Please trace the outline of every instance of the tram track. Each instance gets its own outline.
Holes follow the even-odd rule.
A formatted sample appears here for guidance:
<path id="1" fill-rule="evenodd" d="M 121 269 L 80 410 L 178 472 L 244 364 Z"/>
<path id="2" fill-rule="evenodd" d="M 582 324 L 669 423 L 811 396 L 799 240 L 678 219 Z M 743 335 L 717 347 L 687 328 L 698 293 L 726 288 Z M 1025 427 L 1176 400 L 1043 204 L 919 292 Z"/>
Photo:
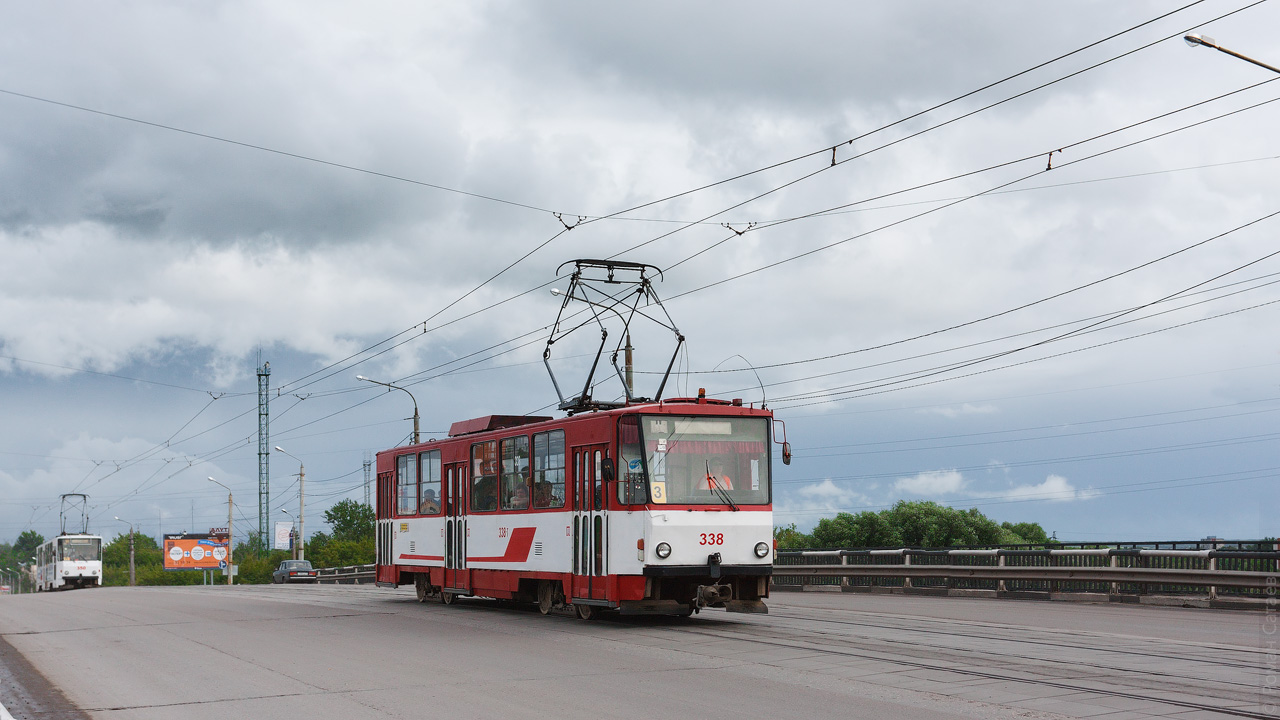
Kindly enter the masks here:
<path id="1" fill-rule="evenodd" d="M 843 636 L 833 632 L 809 631 L 794 627 L 781 628 L 760 622 L 746 622 L 727 627 L 686 627 L 680 632 L 721 640 L 734 640 L 768 647 L 793 649 L 833 656 L 871 661 L 897 667 L 936 672 L 1131 700 L 1236 717 L 1276 720 L 1276 716 L 1247 708 L 1255 699 L 1258 686 L 1235 682 L 1208 682 L 1202 677 L 1127 668 L 1108 668 L 1076 661 L 1064 661 L 979 649 L 928 646 L 922 643 L 904 642 L 871 637 Z M 806 622 L 828 622 L 821 619 L 786 614 L 779 616 Z M 1192 693 L 1213 699 L 1208 701 L 1173 695 Z M 947 662 L 938 656 L 957 655 L 956 662 Z M 1003 666 L 1003 670 L 979 669 L 990 665 Z M 1105 687 L 1102 682 L 1118 683 L 1124 687 Z M 876 648 L 876 644 L 893 646 L 888 650 Z M 992 638 L 1009 642 L 1018 642 L 1008 638 Z M 1111 674 L 1100 674 L 1097 670 L 1110 670 Z M 1150 657 L 1168 657 L 1151 653 Z M 909 649 L 909 656 L 899 651 Z M 1091 653 L 1097 648 L 1084 648 Z M 1075 673 L 1064 672 L 1074 667 Z"/>
<path id="2" fill-rule="evenodd" d="M 932 637 L 943 636 L 1040 646 L 1058 649 L 1078 649 L 1081 645 L 1041 640 L 1004 637 L 993 634 L 964 633 L 932 627 L 928 629 L 899 624 L 891 625 L 836 619 L 783 614 L 775 611 L 773 617 L 816 623 L 847 625 L 880 629 L 891 629 L 897 632 L 926 634 Z M 1111 647 L 1092 647 L 1090 651 L 1139 658 L 1147 658 L 1194 663 L 1209 663 L 1216 667 L 1256 671 L 1260 669 L 1259 665 L 1242 662 L 1212 660 L 1204 658 Z M 1249 653 L 1261 655 L 1263 651 L 1224 647 L 1211 647 L 1214 652 Z M 912 624 L 928 623 L 934 626 L 955 622 L 966 624 L 961 621 L 933 621 L 921 618 L 911 619 Z M 873 635 L 862 635 L 864 639 L 905 644 L 913 644 L 909 641 L 879 638 Z M 1021 659 L 1054 662 L 1052 658 L 1029 655 L 1008 655 Z M 1044 629 L 1010 628 L 1016 632 L 1027 631 L 1042 633 L 1052 633 Z M 1112 666 L 1096 666 L 1105 669 L 1131 672 L 1131 668 Z M 1073 637 L 1089 636 L 1089 633 L 1075 633 Z"/>

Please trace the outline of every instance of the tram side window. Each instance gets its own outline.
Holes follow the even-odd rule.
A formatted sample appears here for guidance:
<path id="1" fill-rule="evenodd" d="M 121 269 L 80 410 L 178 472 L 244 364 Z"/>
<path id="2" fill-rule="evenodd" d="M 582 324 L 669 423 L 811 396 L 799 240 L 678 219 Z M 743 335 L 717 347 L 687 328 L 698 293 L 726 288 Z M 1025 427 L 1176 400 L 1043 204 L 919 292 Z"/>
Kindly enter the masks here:
<path id="1" fill-rule="evenodd" d="M 563 430 L 546 432 L 533 435 L 534 490 L 533 497 L 535 509 L 565 507 L 565 439 Z"/>
<path id="2" fill-rule="evenodd" d="M 410 515 L 417 513 L 418 489 L 417 466 L 417 455 L 410 454 L 397 457 L 397 515 Z"/>
<path id="3" fill-rule="evenodd" d="M 647 500 L 642 448 L 639 435 L 639 418 L 635 416 L 625 416 L 619 420 L 619 445 L 620 453 L 617 477 L 617 499 L 620 504 L 643 504 Z M 655 502 L 661 501 L 655 497 Z"/>
<path id="4" fill-rule="evenodd" d="M 501 505 L 503 510 L 528 510 L 530 503 L 529 478 L 529 441 L 527 436 L 520 436 L 501 440 L 501 464 L 502 468 Z"/>
<path id="5" fill-rule="evenodd" d="M 438 514 L 440 510 L 441 460 L 441 454 L 439 450 L 421 453 L 419 461 L 420 474 L 420 499 L 419 510 L 420 514 Z"/>
<path id="6" fill-rule="evenodd" d="M 498 506 L 498 471 L 497 440 L 473 444 L 471 449 L 472 469 L 471 510 L 478 512 L 495 511 Z"/>

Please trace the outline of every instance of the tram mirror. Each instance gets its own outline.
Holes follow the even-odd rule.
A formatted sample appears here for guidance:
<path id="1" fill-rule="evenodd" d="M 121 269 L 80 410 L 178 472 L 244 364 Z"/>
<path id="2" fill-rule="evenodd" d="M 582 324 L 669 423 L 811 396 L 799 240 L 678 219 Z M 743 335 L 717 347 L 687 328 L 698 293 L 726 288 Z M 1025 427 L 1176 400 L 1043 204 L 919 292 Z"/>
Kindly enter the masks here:
<path id="1" fill-rule="evenodd" d="M 602 462 L 601 471 L 602 479 L 606 482 L 612 482 L 615 478 L 615 471 L 612 459 L 606 457 Z"/>
<path id="2" fill-rule="evenodd" d="M 784 465 L 788 465 L 791 463 L 792 453 L 789 443 L 784 441 L 782 449 L 782 454 Z"/>

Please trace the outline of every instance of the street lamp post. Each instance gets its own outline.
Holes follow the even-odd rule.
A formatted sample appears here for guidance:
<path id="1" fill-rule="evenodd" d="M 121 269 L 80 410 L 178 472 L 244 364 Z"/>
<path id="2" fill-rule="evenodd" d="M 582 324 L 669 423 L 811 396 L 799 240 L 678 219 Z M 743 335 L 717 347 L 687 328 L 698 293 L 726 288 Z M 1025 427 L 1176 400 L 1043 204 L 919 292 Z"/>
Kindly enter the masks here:
<path id="1" fill-rule="evenodd" d="M 416 400 L 412 393 L 403 387 L 367 378 L 361 375 L 357 375 L 357 380 L 361 381 L 365 381 L 384 386 L 390 389 L 395 389 L 403 391 L 410 396 L 414 404 L 412 444 L 419 444 L 419 417 L 418 406 Z"/>
<path id="2" fill-rule="evenodd" d="M 34 585 L 32 577 L 33 574 L 29 564 L 21 561 L 16 561 L 19 567 L 20 576 L 18 585 L 21 589 L 22 581 L 22 576 L 26 576 L 28 581 L 28 593 L 30 592 Z"/>
<path id="3" fill-rule="evenodd" d="M 231 488 L 209 476 L 208 480 L 215 483 L 228 490 L 228 510 L 227 541 L 227 585 L 233 585 L 233 579 L 234 565 L 233 558 L 233 550 L 234 538 L 232 524 L 232 510 L 233 504 Z"/>
<path id="4" fill-rule="evenodd" d="M 1189 34 L 1184 37 L 1185 42 L 1192 47 L 1201 46 L 1210 47 L 1224 53 L 1259 66 L 1280 74 L 1280 68 L 1271 65 L 1236 52 L 1222 46 L 1209 36 L 1198 34 Z"/>
<path id="5" fill-rule="evenodd" d="M 304 500 L 305 467 L 303 461 L 284 450 L 279 446 L 275 446 L 275 450 L 287 455 L 292 458 L 299 461 L 300 465 L 299 478 L 299 504 L 298 533 L 296 545 L 296 560 L 305 560 L 305 538 L 304 519 L 305 515 Z"/>
<path id="6" fill-rule="evenodd" d="M 133 523 L 127 520 L 123 520 L 115 515 L 115 520 L 129 525 L 130 529 L 129 552 L 129 586 L 136 586 L 134 528 Z"/>
<path id="7" fill-rule="evenodd" d="M 279 509 L 285 514 L 290 517 L 291 523 L 291 529 L 295 526 L 297 521 L 291 514 L 288 510 L 283 507 Z M 297 559 L 297 553 L 298 543 L 296 539 L 296 533 L 295 535 L 295 539 L 292 545 L 291 554 L 292 559 Z M 291 530 L 292 533 L 297 531 Z"/>

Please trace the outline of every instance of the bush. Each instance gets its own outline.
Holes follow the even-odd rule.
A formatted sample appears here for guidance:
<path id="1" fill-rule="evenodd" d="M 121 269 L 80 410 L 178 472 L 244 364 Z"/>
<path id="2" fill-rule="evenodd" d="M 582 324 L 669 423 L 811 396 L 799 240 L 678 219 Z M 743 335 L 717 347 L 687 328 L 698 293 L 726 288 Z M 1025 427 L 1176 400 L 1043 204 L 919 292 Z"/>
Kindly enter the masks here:
<path id="1" fill-rule="evenodd" d="M 834 517 L 820 519 L 810 535 L 799 532 L 794 525 L 774 530 L 780 549 L 796 548 L 946 547 L 1038 543 L 1047 542 L 1045 531 L 1037 523 L 998 524 L 974 508 L 962 510 L 927 501 L 900 501 L 891 508 L 877 512 L 839 513 Z"/>

